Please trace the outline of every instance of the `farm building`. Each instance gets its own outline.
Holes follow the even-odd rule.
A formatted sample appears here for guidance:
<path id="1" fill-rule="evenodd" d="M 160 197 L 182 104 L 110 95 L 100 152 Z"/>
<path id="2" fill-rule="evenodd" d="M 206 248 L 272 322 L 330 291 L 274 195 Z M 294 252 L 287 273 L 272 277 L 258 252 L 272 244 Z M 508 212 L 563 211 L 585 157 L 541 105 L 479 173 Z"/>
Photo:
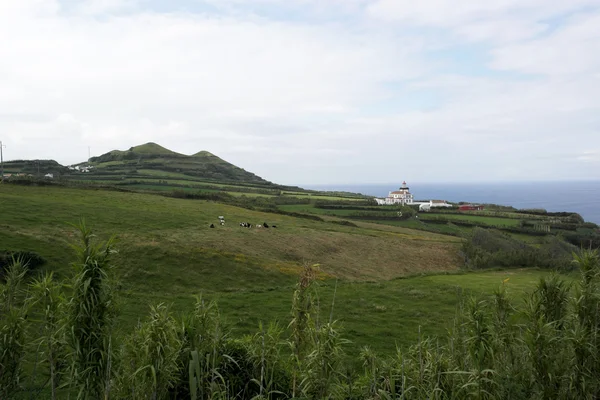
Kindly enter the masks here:
<path id="1" fill-rule="evenodd" d="M 482 205 L 475 205 L 469 204 L 467 205 L 460 205 L 459 207 L 459 211 L 479 211 L 484 210 L 484 206 Z"/>
<path id="2" fill-rule="evenodd" d="M 431 200 L 427 203 L 421 203 L 419 206 L 419 210 L 422 211 L 428 211 L 432 208 L 440 207 L 441 208 L 448 208 L 453 206 L 446 201 L 444 200 Z"/>
<path id="3" fill-rule="evenodd" d="M 375 199 L 379 205 L 391 205 L 396 204 L 405 205 L 409 205 L 414 203 L 414 196 L 410 193 L 409 188 L 404 181 L 402 185 L 397 191 L 391 191 L 386 198 L 382 199 Z"/>

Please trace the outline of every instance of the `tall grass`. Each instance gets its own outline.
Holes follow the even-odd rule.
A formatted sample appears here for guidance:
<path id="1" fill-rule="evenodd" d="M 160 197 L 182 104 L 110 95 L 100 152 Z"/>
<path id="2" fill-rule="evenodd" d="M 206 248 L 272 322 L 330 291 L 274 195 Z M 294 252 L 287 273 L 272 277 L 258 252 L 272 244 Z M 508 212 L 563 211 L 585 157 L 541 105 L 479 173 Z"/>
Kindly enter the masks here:
<path id="1" fill-rule="evenodd" d="M 66 321 L 65 317 L 66 299 L 64 295 L 62 285 L 54 280 L 53 273 L 45 274 L 40 280 L 34 280 L 31 285 L 32 293 L 31 300 L 33 306 L 38 306 L 42 311 L 39 323 L 39 337 L 33 343 L 42 361 L 41 366 L 47 368 L 49 375 L 49 382 L 51 393 L 51 397 L 53 400 L 57 398 L 57 390 L 59 386 L 67 365 L 65 334 Z M 39 365 L 35 365 L 36 370 Z"/>
<path id="2" fill-rule="evenodd" d="M 80 224 L 81 243 L 77 248 L 78 260 L 71 286 L 62 285 L 47 275 L 27 286 L 24 281 L 24 266 L 15 259 L 1 287 L 0 398 L 11 398 L 24 389 L 22 361 L 26 350 L 31 349 L 38 368 L 49 378 L 44 387 L 53 399 L 73 394 L 80 398 L 98 399 L 443 399 L 596 399 L 600 393 L 600 259 L 597 251 L 587 250 L 574 255 L 574 264 L 580 271 L 581 280 L 571 288 L 558 274 L 541 280 L 522 305 L 516 306 L 504 285 L 488 297 L 462 299 L 454 323 L 445 337 L 422 337 L 410 348 L 382 356 L 365 347 L 358 355 L 348 354 L 341 324 L 331 318 L 321 322 L 315 266 L 307 266 L 301 274 L 291 299 L 290 322 L 286 330 L 275 323 L 260 325 L 254 335 L 235 337 L 221 318 L 217 305 L 199 297 L 193 311 L 176 317 L 164 303 L 151 307 L 149 314 L 132 332 L 116 340 L 113 327 L 114 299 L 109 277 L 112 241 L 94 245 L 90 229 Z M 27 337 L 28 327 L 35 327 L 40 334 L 37 338 Z M 31 308 L 39 318 L 32 322 L 26 316 Z"/>
<path id="3" fill-rule="evenodd" d="M 182 366 L 179 362 L 181 347 L 177 323 L 164 304 L 151 307 L 148 321 L 139 324 L 132 334 L 127 338 L 122 350 L 121 357 L 122 365 L 117 374 L 118 386 L 118 398 L 125 399 L 161 399 L 166 398 L 170 390 L 175 386 L 178 373 Z"/>
<path id="4" fill-rule="evenodd" d="M 0 287 L 0 398 L 9 398 L 14 391 L 18 389 L 21 381 L 21 374 L 22 362 L 25 355 L 26 323 L 28 307 L 25 290 L 23 286 L 27 266 L 22 259 L 13 258 L 6 273 L 6 283 Z"/>
<path id="5" fill-rule="evenodd" d="M 112 288 L 109 284 L 110 257 L 114 254 L 113 240 L 103 243 L 95 243 L 93 234 L 82 219 L 78 227 L 81 243 L 73 247 L 77 255 L 77 261 L 73 264 L 75 271 L 71 289 L 72 293 L 68 305 L 66 340 L 69 346 L 71 359 L 70 382 L 78 388 L 78 398 L 89 399 L 105 398 L 110 396 L 112 372 L 112 325 L 114 320 Z"/>

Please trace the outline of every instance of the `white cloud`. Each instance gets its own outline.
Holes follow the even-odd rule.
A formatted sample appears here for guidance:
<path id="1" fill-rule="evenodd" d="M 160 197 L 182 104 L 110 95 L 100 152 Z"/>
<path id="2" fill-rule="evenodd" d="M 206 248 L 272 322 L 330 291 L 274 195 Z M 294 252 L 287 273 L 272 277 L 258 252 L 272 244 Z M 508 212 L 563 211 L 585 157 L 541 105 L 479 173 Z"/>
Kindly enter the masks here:
<path id="1" fill-rule="evenodd" d="M 472 0 L 455 1 L 451 0 L 424 0 L 420 1 L 402 0 L 377 0 L 368 7 L 369 15 L 374 18 L 390 22 L 446 29 L 459 37 L 476 42 L 511 42 L 536 37 L 550 29 L 554 19 L 559 18 L 577 11 L 587 10 L 591 7 L 600 7 L 600 1 L 594 0 L 548 1 L 544 0 L 490 0 L 486 1 Z"/>
<path id="2" fill-rule="evenodd" d="M 588 163 L 600 163 L 600 150 L 586 150 L 579 155 L 577 156 L 577 160 L 582 161 Z"/>
<path id="3" fill-rule="evenodd" d="M 498 48 L 492 52 L 493 57 L 492 67 L 499 69 L 516 70 L 523 73 L 557 75 L 570 75 L 575 76 L 585 73 L 592 73 L 600 70 L 600 11 L 595 13 L 587 13 L 575 16 L 568 21 L 565 27 L 546 37 Z"/>
<path id="4" fill-rule="evenodd" d="M 391 1 L 243 0 L 206 1 L 222 11 L 194 11 L 194 3 L 188 3 L 190 11 L 158 12 L 148 8 L 145 1 L 117 0 L 92 0 L 71 4 L 37 0 L 5 0 L 0 6 L 0 39 L 0 67 L 0 130 L 8 158 L 54 158 L 67 164 L 85 159 L 90 145 L 94 154 L 152 141 L 188 155 L 205 149 L 273 181 L 285 183 L 394 181 L 401 175 L 414 180 L 467 179 L 519 179 L 553 177 L 594 177 L 595 172 L 580 167 L 598 155 L 584 152 L 600 146 L 600 105 L 596 97 L 600 90 L 599 12 L 598 1 L 547 2 L 540 0 L 441 1 Z M 300 8 L 310 10 L 308 20 L 260 13 L 266 7 L 277 15 Z M 349 21 L 323 22 L 319 16 L 333 14 L 340 5 Z M 556 153 L 577 154 L 565 160 Z"/>
<path id="5" fill-rule="evenodd" d="M 101 15 L 124 11 L 130 11 L 137 8 L 139 0 L 86 0 L 83 1 L 75 7 L 75 12 L 85 15 Z"/>
<path id="6" fill-rule="evenodd" d="M 598 6 L 598 0 L 572 0 L 568 2 L 539 0 L 490 0 L 486 1 L 472 0 L 424 0 L 420 1 L 402 0 L 377 0 L 368 7 L 369 13 L 376 18 L 392 21 L 402 21 L 420 25 L 443 26 L 455 26 L 479 20 L 492 20 L 501 18 L 507 15 L 524 15 L 534 19 L 548 19 L 575 10 L 590 6 Z"/>

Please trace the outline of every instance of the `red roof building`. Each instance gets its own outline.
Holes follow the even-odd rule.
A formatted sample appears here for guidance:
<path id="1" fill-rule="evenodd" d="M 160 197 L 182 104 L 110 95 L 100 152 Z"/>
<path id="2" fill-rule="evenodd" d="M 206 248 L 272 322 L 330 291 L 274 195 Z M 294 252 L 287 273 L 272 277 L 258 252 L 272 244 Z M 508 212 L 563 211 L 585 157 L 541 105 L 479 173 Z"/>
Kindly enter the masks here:
<path id="1" fill-rule="evenodd" d="M 460 205 L 459 207 L 459 211 L 479 211 L 484 210 L 484 206 L 482 205 L 474 205 L 470 204 L 468 205 Z"/>

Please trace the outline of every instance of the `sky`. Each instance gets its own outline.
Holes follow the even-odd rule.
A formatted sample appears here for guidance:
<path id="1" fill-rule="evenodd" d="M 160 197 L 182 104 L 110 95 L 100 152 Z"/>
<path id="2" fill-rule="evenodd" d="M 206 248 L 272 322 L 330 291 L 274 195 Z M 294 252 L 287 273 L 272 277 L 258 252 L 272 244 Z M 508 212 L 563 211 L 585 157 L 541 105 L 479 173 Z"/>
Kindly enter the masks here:
<path id="1" fill-rule="evenodd" d="M 185 155 L 205 150 L 275 183 L 288 184 L 345 184 L 403 182 L 458 182 L 600 179 L 600 0 L 106 0 L 0 0 L 0 133 L 5 159 L 54 159 L 66 165 L 87 160 L 89 148 L 92 156 L 153 141 Z"/>

